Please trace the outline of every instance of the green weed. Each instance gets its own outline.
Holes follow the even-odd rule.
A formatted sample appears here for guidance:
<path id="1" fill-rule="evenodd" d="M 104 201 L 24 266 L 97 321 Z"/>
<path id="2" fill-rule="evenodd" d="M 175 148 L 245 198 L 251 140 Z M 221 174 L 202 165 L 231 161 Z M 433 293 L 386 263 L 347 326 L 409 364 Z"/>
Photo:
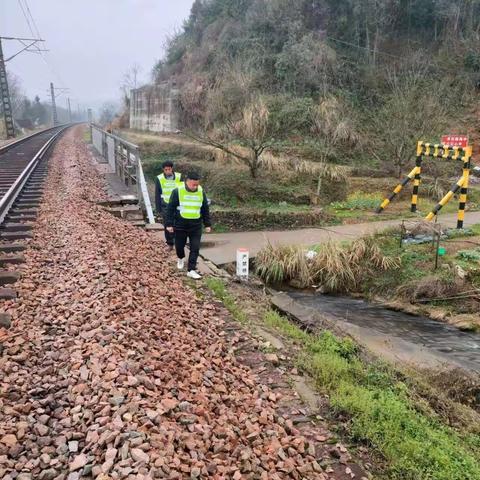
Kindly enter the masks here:
<path id="1" fill-rule="evenodd" d="M 205 283 L 207 286 L 219 300 L 221 300 L 227 309 L 238 322 L 242 324 L 248 324 L 248 317 L 245 312 L 240 308 L 236 302 L 234 297 L 228 293 L 224 282 L 220 279 L 210 277 L 205 278 Z"/>
<path id="2" fill-rule="evenodd" d="M 313 377 L 319 389 L 329 395 L 332 405 L 336 410 L 350 417 L 349 432 L 356 441 L 365 442 L 382 454 L 388 463 L 388 479 L 409 480 L 432 479 L 439 480 L 480 480 L 480 435 L 470 434 L 464 438 L 451 428 L 441 424 L 439 420 L 417 410 L 410 398 L 409 387 L 396 379 L 394 373 L 381 364 L 366 364 L 361 358 L 355 344 L 350 340 L 342 340 L 327 332 L 316 335 L 305 332 L 276 312 L 270 311 L 265 314 L 266 324 L 277 329 L 302 347 L 299 359 L 300 366 Z"/>
<path id="3" fill-rule="evenodd" d="M 383 199 L 381 194 L 354 193 L 348 196 L 347 200 L 340 202 L 333 202 L 329 205 L 336 210 L 372 210 L 376 209 Z"/>

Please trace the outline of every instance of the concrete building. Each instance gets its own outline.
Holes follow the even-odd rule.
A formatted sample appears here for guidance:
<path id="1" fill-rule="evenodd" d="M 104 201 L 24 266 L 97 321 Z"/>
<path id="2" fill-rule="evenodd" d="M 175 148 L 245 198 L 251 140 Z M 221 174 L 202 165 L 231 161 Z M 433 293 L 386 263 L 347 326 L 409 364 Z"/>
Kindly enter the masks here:
<path id="1" fill-rule="evenodd" d="M 158 132 L 175 132 L 179 127 L 178 89 L 166 82 L 161 84 L 147 85 L 131 91 L 130 110 L 130 128 L 147 131 Z"/>

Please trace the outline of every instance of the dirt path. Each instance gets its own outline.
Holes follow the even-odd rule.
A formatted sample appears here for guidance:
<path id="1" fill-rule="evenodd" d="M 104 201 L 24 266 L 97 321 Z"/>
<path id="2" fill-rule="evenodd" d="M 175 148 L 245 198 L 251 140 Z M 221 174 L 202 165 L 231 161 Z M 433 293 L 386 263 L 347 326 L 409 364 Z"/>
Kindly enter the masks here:
<path id="1" fill-rule="evenodd" d="M 365 471 L 349 461 L 344 447 L 332 453 L 325 444 L 325 426 L 298 427 L 284 411 L 283 396 L 293 396 L 292 390 L 273 391 L 257 374 L 234 355 L 238 344 L 244 347 L 248 334 L 230 321 L 223 307 L 197 298 L 172 271 L 164 248 L 142 231 L 108 214 L 95 203 L 103 197 L 103 185 L 93 169 L 82 136 L 82 127 L 69 131 L 55 148 L 41 211 L 27 255 L 22 279 L 15 285 L 21 299 L 6 304 L 13 323 L 0 360 L 0 478 L 7 480 L 76 480 L 80 478 L 144 480 L 159 478 L 266 479 L 337 479 L 362 478 Z M 259 349 L 251 347 L 255 352 L 257 368 L 265 359 Z"/>
<path id="2" fill-rule="evenodd" d="M 248 248 L 252 258 L 269 242 L 273 244 L 292 244 L 311 245 L 331 240 L 351 240 L 360 236 L 382 230 L 388 227 L 399 225 L 401 220 L 384 221 L 372 222 L 319 228 L 282 231 L 225 233 L 206 235 L 202 238 L 205 244 L 201 251 L 202 256 L 217 265 L 222 265 L 236 261 L 236 249 L 241 248 Z M 480 222 L 480 212 L 466 212 L 465 227 Z M 450 227 L 456 227 L 456 214 L 441 215 L 439 221 L 444 225 Z"/>

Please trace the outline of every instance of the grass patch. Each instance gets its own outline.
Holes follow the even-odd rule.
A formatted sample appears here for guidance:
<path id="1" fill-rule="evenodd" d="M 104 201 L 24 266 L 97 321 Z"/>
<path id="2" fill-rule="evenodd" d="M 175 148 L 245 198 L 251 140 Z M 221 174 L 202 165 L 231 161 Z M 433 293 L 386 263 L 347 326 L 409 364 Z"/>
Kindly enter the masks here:
<path id="1" fill-rule="evenodd" d="M 480 236 L 480 222 L 479 224 L 475 224 L 469 227 L 469 230 L 471 230 L 474 236 Z"/>
<path id="2" fill-rule="evenodd" d="M 217 203 L 226 207 L 248 207 L 261 209 L 278 207 L 285 208 L 285 202 L 289 205 L 301 206 L 310 204 L 310 193 L 312 186 L 310 182 L 306 182 L 304 176 L 294 174 L 286 175 L 282 172 L 261 172 L 256 179 L 252 179 L 248 171 L 242 168 L 213 164 L 206 185 Z"/>
<path id="3" fill-rule="evenodd" d="M 438 480 L 471 480 L 480 479 L 480 437 L 477 433 L 463 436 L 452 428 L 442 424 L 439 418 L 427 415 L 416 409 L 408 386 L 397 378 L 386 366 L 366 364 L 361 358 L 355 344 L 348 339 L 340 339 L 328 332 L 315 335 L 305 332 L 277 313 L 269 310 L 265 315 L 265 323 L 276 329 L 301 346 L 299 361 L 302 368 L 312 376 L 320 390 L 329 395 L 331 404 L 337 412 L 347 414 L 350 419 L 348 429 L 353 438 L 366 443 L 382 454 L 388 463 L 387 478 L 407 480 L 433 479 Z"/>
<path id="4" fill-rule="evenodd" d="M 265 313 L 264 320 L 267 325 L 279 331 L 292 340 L 298 341 L 303 343 L 307 343 L 310 339 L 310 335 L 305 331 L 301 329 L 296 325 L 291 322 L 285 317 L 280 315 L 274 311 L 270 310 Z"/>
<path id="5" fill-rule="evenodd" d="M 230 229 L 228 225 L 225 225 L 221 223 L 215 223 L 212 228 L 213 233 L 226 233 L 230 232 Z"/>
<path id="6" fill-rule="evenodd" d="M 439 268 L 435 271 L 435 250 L 431 243 L 419 244 L 411 244 L 400 247 L 398 238 L 391 234 L 383 234 L 377 235 L 378 244 L 385 255 L 400 257 L 401 268 L 395 271 L 387 270 L 379 272 L 378 275 L 368 278 L 360 292 L 366 295 L 391 293 L 395 292 L 399 297 L 412 302 L 424 299 L 435 299 L 445 297 L 444 301 L 428 302 L 431 307 L 439 306 L 448 309 L 452 314 L 474 312 L 476 308 L 474 302 L 468 302 L 464 299 L 455 300 L 455 296 L 477 287 L 475 281 L 478 268 L 480 248 L 464 249 L 458 249 L 462 246 L 461 239 L 473 236 L 480 229 L 480 225 L 474 225 L 464 230 L 448 230 L 448 240 L 442 240 L 441 245 L 446 248 L 447 254 L 439 259 Z M 460 266 L 467 274 L 465 280 L 461 280 L 454 272 L 455 266 Z"/>
<path id="7" fill-rule="evenodd" d="M 215 297 L 222 301 L 226 308 L 237 321 L 242 324 L 248 324 L 248 318 L 245 312 L 237 304 L 235 299 L 227 290 L 224 282 L 220 279 L 209 277 L 205 279 L 206 286 L 211 290 Z"/>
<path id="8" fill-rule="evenodd" d="M 88 143 L 92 143 L 91 134 L 90 128 L 89 128 L 85 130 L 83 136 L 85 142 Z"/>
<path id="9" fill-rule="evenodd" d="M 357 192 L 348 196 L 347 200 L 340 202 L 332 202 L 330 205 L 333 209 L 342 211 L 343 210 L 375 210 L 383 200 L 383 195 L 376 193 L 372 194 Z"/>
<path id="10" fill-rule="evenodd" d="M 242 203 L 235 197 L 228 200 L 228 206 L 220 205 L 216 205 L 211 209 L 214 211 L 235 211 L 239 209 L 246 210 L 246 209 L 259 210 L 272 213 L 291 213 L 308 212 L 314 210 L 314 207 L 307 205 L 297 205 L 284 202 L 274 202 L 258 199 L 252 199 Z M 223 203 L 226 200 L 222 200 Z"/>

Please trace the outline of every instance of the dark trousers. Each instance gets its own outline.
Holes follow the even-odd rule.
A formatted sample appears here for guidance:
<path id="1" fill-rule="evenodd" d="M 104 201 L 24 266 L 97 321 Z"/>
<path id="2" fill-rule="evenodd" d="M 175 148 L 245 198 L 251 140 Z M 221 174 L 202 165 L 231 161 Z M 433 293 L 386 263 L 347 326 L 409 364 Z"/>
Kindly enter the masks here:
<path id="1" fill-rule="evenodd" d="M 175 245 L 176 249 L 177 257 L 181 259 L 185 257 L 185 246 L 187 242 L 187 238 L 189 241 L 189 246 L 190 252 L 188 260 L 188 271 L 196 269 L 197 261 L 199 255 L 200 245 L 202 233 L 202 227 L 194 229 L 188 230 L 175 230 Z"/>
<path id="2" fill-rule="evenodd" d="M 166 242 L 168 245 L 173 247 L 175 244 L 175 232 L 173 233 L 168 232 L 166 228 L 165 227 L 164 233 Z M 167 208 L 165 207 L 162 211 L 163 222 L 164 226 L 166 225 L 167 213 L 166 215 Z"/>

